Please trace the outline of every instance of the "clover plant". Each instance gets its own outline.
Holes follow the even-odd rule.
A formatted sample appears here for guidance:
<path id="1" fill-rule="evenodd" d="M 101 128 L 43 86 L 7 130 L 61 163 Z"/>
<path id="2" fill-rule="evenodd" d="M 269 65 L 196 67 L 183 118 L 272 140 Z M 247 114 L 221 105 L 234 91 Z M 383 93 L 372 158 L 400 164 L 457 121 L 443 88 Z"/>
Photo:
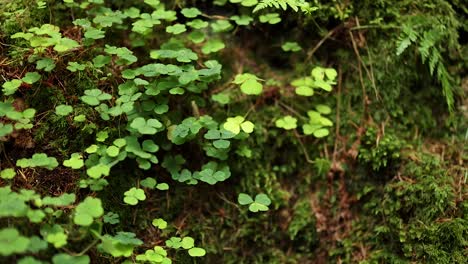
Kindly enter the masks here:
<path id="1" fill-rule="evenodd" d="M 249 73 L 245 73 L 241 74 L 238 74 L 235 78 L 233 82 L 235 84 L 241 85 L 240 86 L 240 88 L 242 92 L 248 95 L 258 95 L 262 92 L 263 88 L 263 85 L 258 81 L 262 79 L 260 79 L 254 75 Z"/>
<path id="2" fill-rule="evenodd" d="M 254 212 L 264 211 L 268 211 L 268 207 L 271 203 L 271 201 L 269 197 L 265 194 L 257 194 L 254 199 L 249 195 L 244 193 L 240 193 L 238 196 L 238 203 L 242 205 L 249 205 L 249 211 Z"/>
<path id="3" fill-rule="evenodd" d="M 203 257 L 207 250 L 195 244 L 195 239 L 185 235 L 168 237 L 175 225 L 166 221 L 164 216 L 134 226 L 149 226 L 164 243 L 158 244 L 137 237 L 136 233 L 121 230 L 128 222 L 127 215 L 108 204 L 108 189 L 114 191 L 114 182 L 122 182 L 123 193 L 116 193 L 120 204 L 135 205 L 154 201 L 155 190 L 166 191 L 175 183 L 213 185 L 229 180 L 232 174 L 230 165 L 236 157 L 253 158 L 256 153 L 252 141 L 272 123 L 256 119 L 254 112 L 265 96 L 264 86 L 281 86 L 281 82 L 265 81 L 256 76 L 264 73 L 253 67 L 229 77 L 231 64 L 226 71 L 221 63 L 232 50 L 232 36 L 241 28 L 248 29 L 263 24 L 275 25 L 282 21 L 282 14 L 273 11 L 253 13 L 266 8 L 306 9 L 306 5 L 283 4 L 270 6 L 258 0 L 229 0 L 240 10 L 225 16 L 212 16 L 203 9 L 179 3 L 175 9 L 160 0 L 146 0 L 119 7 L 102 0 L 64 0 L 60 7 L 74 17 L 67 27 L 47 23 L 29 27 L 11 36 L 12 41 L 29 54 L 21 74 L 7 76 L 2 84 L 3 100 L 0 104 L 0 140 L 9 140 L 24 128 L 30 133 L 47 126 L 57 126 L 70 133 L 68 141 L 43 146 L 42 151 L 18 158 L 0 172 L 1 181 L 14 183 L 20 177 L 29 177 L 27 168 L 34 169 L 32 174 L 56 176 L 75 178 L 81 194 L 67 193 L 69 186 L 53 189 L 54 195 L 41 195 L 32 190 L 21 189 L 14 192 L 10 186 L 0 187 L 0 218 L 18 218 L 38 227 L 38 236 L 24 236 L 15 228 L 0 229 L 0 255 L 34 254 L 19 258 L 19 263 L 42 263 L 36 252 L 41 251 L 51 254 L 48 263 L 92 263 L 90 256 L 99 253 L 124 263 L 131 261 L 170 264 L 179 250 L 192 257 Z M 315 67 L 310 75 L 291 82 L 298 96 L 312 96 L 321 91 L 331 91 L 337 75 L 334 69 Z M 304 134 L 324 137 L 332 123 L 326 116 L 331 114 L 331 107 L 317 103 L 314 109 L 307 112 L 310 121 L 302 126 Z M 33 108 L 17 109 L 14 98 L 46 92 L 61 93 L 52 102 Z M 253 197 L 240 193 L 238 201 L 252 212 L 267 211 L 271 201 L 264 193 Z M 287 130 L 296 129 L 299 120 L 289 115 L 274 118 L 276 126 Z M 302 50 L 295 41 L 282 44 L 283 51 L 294 52 Z M 121 181 L 121 169 L 135 163 L 125 181 Z M 247 110 L 239 105 L 252 99 L 259 100 Z M 47 2 L 37 0 L 37 8 L 46 8 Z M 82 252 L 73 252 L 76 243 L 84 248 Z M 62 78 L 77 80 L 76 84 L 62 82 Z M 224 86 L 218 84 L 225 80 L 234 80 Z M 225 107 L 225 111 L 210 111 L 218 107 Z M 68 152 L 64 147 L 72 145 L 74 150 Z M 118 36 L 125 36 L 126 42 L 121 42 Z M 78 131 L 83 136 L 74 141 Z M 171 177 L 163 183 L 164 175 Z M 95 253 L 87 255 L 89 249 Z"/>

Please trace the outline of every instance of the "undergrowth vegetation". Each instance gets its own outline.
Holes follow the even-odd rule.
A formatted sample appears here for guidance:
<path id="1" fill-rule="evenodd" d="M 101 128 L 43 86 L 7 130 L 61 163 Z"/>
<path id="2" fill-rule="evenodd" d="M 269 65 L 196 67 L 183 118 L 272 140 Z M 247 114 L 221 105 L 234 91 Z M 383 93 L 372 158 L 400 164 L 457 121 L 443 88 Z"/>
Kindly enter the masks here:
<path id="1" fill-rule="evenodd" d="M 463 1 L 429 0 L 420 1 L 276 0 L 128 0 L 0 0 L 0 262 L 27 264 L 50 263 L 388 263 L 465 263 L 468 256 L 467 152 L 467 40 L 468 10 Z"/>

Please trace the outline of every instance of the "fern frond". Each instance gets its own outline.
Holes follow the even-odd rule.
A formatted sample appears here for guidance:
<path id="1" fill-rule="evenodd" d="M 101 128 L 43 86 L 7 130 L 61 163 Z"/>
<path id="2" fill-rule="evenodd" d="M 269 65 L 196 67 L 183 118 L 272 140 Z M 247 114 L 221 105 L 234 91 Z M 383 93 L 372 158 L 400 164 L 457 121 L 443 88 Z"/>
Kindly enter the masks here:
<path id="1" fill-rule="evenodd" d="M 411 44 L 411 42 L 410 38 L 404 38 L 399 37 L 401 38 L 397 41 L 397 55 L 401 55 Z"/>
<path id="2" fill-rule="evenodd" d="M 432 48 L 431 54 L 429 58 L 429 67 L 431 75 L 433 75 L 435 69 L 441 58 L 441 54 L 440 53 L 436 48 Z"/>
<path id="3" fill-rule="evenodd" d="M 446 102 L 450 111 L 452 111 L 454 106 L 454 100 L 453 89 L 450 83 L 449 78 L 449 74 L 446 69 L 444 65 L 445 64 L 439 63 L 437 69 L 437 77 L 440 82 L 442 86 L 442 90 L 444 97 L 445 95 Z"/>
<path id="4" fill-rule="evenodd" d="M 253 11 L 254 13 L 258 11 L 266 8 L 273 7 L 277 9 L 281 8 L 285 11 L 288 7 L 288 6 L 296 12 L 298 12 L 300 7 L 306 7 L 307 5 L 308 4 L 303 1 L 305 0 L 262 0 L 254 9 Z"/>

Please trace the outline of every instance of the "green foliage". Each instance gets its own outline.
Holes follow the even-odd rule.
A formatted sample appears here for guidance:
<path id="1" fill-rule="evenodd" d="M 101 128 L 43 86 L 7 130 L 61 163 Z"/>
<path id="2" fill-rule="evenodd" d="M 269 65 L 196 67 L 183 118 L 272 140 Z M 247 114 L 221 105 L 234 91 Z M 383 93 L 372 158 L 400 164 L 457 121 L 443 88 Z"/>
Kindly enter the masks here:
<path id="1" fill-rule="evenodd" d="M 278 9 L 281 8 L 285 11 L 288 7 L 290 8 L 297 12 L 301 8 L 305 8 L 309 6 L 310 5 L 306 2 L 302 0 L 261 0 L 255 7 L 253 11 L 254 12 L 270 7 L 273 7 Z"/>
<path id="2" fill-rule="evenodd" d="M 443 93 L 449 110 L 452 111 L 454 106 L 454 87 L 441 53 L 442 40 L 444 43 L 447 38 L 453 38 L 452 32 L 446 30 L 445 25 L 438 23 L 433 19 L 428 19 L 417 16 L 409 19 L 402 27 L 402 31 L 397 42 L 397 55 L 401 55 L 412 45 L 417 45 L 417 49 L 421 57 L 422 62 L 428 66 L 431 75 L 435 75 L 437 79 L 441 84 Z M 425 28 L 423 32 L 418 32 L 421 28 Z M 435 23 L 431 24 L 430 25 L 431 21 Z"/>
<path id="3" fill-rule="evenodd" d="M 312 260 L 327 263 L 392 263 L 397 262 L 462 263 L 467 250 L 466 207 L 464 188 L 466 154 L 455 148 L 466 145 L 462 94 L 466 52 L 462 37 L 466 7 L 458 1 L 433 0 L 423 1 L 299 1 L 294 0 L 139 1 L 67 0 L 63 1 L 7 0 L 0 7 L 0 37 L 2 45 L 0 111 L 0 262 L 17 263 L 190 263 L 306 263 Z M 450 120 L 439 102 L 441 89 L 452 113 Z M 419 155 L 424 150 L 440 153 L 440 161 Z"/>
<path id="4" fill-rule="evenodd" d="M 386 167 L 392 163 L 398 162 L 401 157 L 401 150 L 404 145 L 404 142 L 394 135 L 388 132 L 384 135 L 379 135 L 375 128 L 369 128 L 366 132 L 363 139 L 363 143 L 359 151 L 359 157 L 363 162 L 371 165 L 373 170 L 377 171 L 382 168 Z"/>

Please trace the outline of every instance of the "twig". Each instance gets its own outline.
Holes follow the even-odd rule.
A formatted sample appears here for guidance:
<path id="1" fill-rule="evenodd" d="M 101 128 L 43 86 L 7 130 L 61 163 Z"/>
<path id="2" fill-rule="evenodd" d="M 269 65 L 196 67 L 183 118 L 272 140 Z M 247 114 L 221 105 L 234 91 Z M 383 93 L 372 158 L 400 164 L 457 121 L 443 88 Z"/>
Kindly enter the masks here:
<path id="1" fill-rule="evenodd" d="M 307 55 L 306 62 L 310 61 L 310 60 L 315 52 L 321 47 L 323 43 L 335 33 L 341 26 L 341 24 L 330 31 L 316 44 L 312 50 L 307 53 Z"/>
<path id="2" fill-rule="evenodd" d="M 305 147 L 296 129 L 294 129 L 294 134 L 298 141 L 304 153 L 304 155 L 306 159 L 307 162 L 312 164 L 315 163 L 313 160 L 311 160 Z"/>
<path id="3" fill-rule="evenodd" d="M 351 37 L 353 48 L 358 59 L 358 69 L 359 77 L 362 89 L 363 97 L 363 106 L 364 116 L 366 112 L 366 102 L 367 98 L 365 86 L 363 79 L 362 68 L 362 61 L 358 51 L 356 43 L 353 36 L 352 32 L 349 32 L 350 37 Z"/>
<path id="4" fill-rule="evenodd" d="M 341 66 L 339 66 L 338 71 L 338 80 L 337 89 L 338 87 L 337 96 L 336 116 L 336 120 L 335 139 L 334 148 L 332 158 L 332 164 L 335 164 L 336 160 L 337 152 L 338 139 L 340 131 L 340 116 L 341 100 L 341 96 L 342 76 L 342 71 Z"/>

